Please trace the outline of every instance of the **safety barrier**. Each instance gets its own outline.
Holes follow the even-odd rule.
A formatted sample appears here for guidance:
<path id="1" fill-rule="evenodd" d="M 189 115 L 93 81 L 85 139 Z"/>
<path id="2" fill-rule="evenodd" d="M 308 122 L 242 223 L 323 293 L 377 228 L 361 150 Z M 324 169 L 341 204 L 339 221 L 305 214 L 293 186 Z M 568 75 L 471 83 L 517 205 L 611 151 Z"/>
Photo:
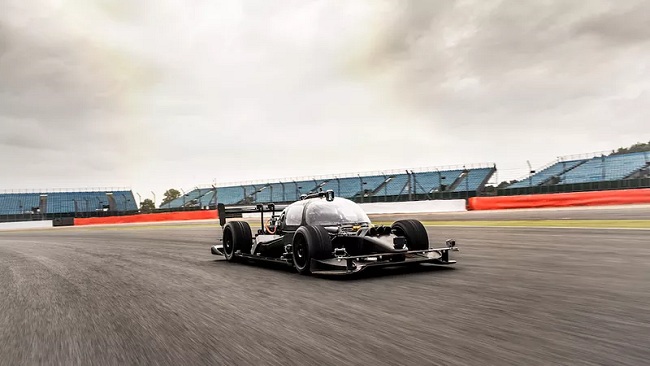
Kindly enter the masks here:
<path id="1" fill-rule="evenodd" d="M 54 225 L 52 220 L 43 220 L 41 221 L 28 221 L 14 222 L 0 223 L 0 231 L 9 230 L 35 229 L 41 229 L 50 228 Z"/>
<path id="2" fill-rule="evenodd" d="M 218 215 L 216 210 L 198 210 L 196 211 L 187 211 L 175 212 L 159 213 L 143 214 L 127 216 L 114 216 L 106 217 L 84 218 L 75 218 L 74 223 L 75 226 L 91 225 L 112 224 L 137 223 L 172 221 L 203 220 L 212 219 L 217 219 Z"/>
<path id="3" fill-rule="evenodd" d="M 565 193 L 512 196 L 478 197 L 473 197 L 468 200 L 468 210 L 491 210 L 525 208 L 538 208 L 561 207 L 615 205 L 650 203 L 650 189 L 631 189 L 629 190 L 618 190 L 585 192 Z"/>

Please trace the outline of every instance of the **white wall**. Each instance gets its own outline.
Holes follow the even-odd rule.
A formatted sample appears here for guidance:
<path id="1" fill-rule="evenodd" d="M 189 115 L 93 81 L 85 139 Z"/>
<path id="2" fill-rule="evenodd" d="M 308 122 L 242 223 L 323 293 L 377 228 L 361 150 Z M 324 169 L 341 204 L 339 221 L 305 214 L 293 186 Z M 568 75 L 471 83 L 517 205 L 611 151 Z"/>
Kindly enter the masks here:
<path id="1" fill-rule="evenodd" d="M 7 230 L 32 229 L 36 229 L 51 228 L 53 227 L 53 220 L 44 220 L 42 221 L 28 221 L 16 222 L 0 223 L 0 231 Z"/>
<path id="2" fill-rule="evenodd" d="M 428 213 L 451 212 L 459 212 L 466 211 L 466 201 L 462 198 L 457 200 L 436 200 L 420 201 L 364 203 L 359 204 L 367 214 L 391 214 L 414 213 Z M 259 213 L 253 213 L 251 214 L 242 214 L 244 218 L 259 218 Z M 265 220 L 270 216 L 270 212 L 265 214 Z"/>
<path id="3" fill-rule="evenodd" d="M 413 213 L 426 213 L 449 212 L 457 212 L 466 211 L 466 202 L 463 198 L 459 200 L 434 200 L 420 201 L 398 202 L 361 203 L 360 205 L 367 214 L 390 214 Z"/>

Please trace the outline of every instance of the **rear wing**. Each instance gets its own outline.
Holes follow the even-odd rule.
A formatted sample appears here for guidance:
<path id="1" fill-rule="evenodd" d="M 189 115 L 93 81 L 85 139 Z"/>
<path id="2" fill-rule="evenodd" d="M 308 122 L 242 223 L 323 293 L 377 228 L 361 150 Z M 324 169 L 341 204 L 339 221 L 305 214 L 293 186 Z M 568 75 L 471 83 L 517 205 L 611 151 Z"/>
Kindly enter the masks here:
<path id="1" fill-rule="evenodd" d="M 225 225 L 227 217 L 237 217 L 244 213 L 260 213 L 260 219 L 262 223 L 262 227 L 264 226 L 263 221 L 265 212 L 271 212 L 274 216 L 276 211 L 281 211 L 285 209 L 289 205 L 282 205 L 278 206 L 273 203 L 263 204 L 258 204 L 254 206 L 242 206 L 226 207 L 223 203 L 219 203 L 217 206 L 218 215 L 219 219 L 219 223 L 222 228 Z"/>

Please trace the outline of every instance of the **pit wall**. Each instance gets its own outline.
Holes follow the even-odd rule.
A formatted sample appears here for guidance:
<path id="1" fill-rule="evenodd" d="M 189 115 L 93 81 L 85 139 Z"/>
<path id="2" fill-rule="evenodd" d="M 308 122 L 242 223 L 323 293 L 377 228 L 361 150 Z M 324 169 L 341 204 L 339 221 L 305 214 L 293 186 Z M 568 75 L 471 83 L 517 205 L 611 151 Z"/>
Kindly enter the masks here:
<path id="1" fill-rule="evenodd" d="M 0 223 L 0 231 L 12 230 L 33 229 L 42 229 L 49 228 L 53 227 L 53 220 L 44 220 L 42 221 L 28 221 L 14 222 Z"/>
<path id="2" fill-rule="evenodd" d="M 618 205 L 650 203 L 650 189 L 631 189 L 629 190 L 619 190 L 584 192 L 543 194 L 508 196 L 486 197 L 477 197 L 469 198 L 467 205 L 468 210 L 493 210 L 510 209 L 533 208 L 552 208 L 586 206 L 597 206 Z"/>

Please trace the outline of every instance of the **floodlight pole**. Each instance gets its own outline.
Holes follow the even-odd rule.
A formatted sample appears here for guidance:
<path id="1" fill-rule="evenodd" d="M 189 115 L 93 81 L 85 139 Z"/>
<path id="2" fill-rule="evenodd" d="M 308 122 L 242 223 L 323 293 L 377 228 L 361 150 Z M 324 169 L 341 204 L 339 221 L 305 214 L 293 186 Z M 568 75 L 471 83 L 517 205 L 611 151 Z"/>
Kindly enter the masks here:
<path id="1" fill-rule="evenodd" d="M 527 160 L 527 164 L 529 168 L 529 187 L 532 187 L 532 179 L 533 175 L 535 172 L 535 170 L 533 170 L 531 165 L 529 161 L 530 160 Z"/>
<path id="2" fill-rule="evenodd" d="M 215 185 L 213 184 L 212 187 L 212 189 L 214 193 L 213 195 L 214 203 L 215 207 L 217 204 L 217 189 Z M 208 209 L 210 206 L 210 202 L 208 202 Z M 215 184 L 216 184 L 216 178 L 215 180 Z"/>

